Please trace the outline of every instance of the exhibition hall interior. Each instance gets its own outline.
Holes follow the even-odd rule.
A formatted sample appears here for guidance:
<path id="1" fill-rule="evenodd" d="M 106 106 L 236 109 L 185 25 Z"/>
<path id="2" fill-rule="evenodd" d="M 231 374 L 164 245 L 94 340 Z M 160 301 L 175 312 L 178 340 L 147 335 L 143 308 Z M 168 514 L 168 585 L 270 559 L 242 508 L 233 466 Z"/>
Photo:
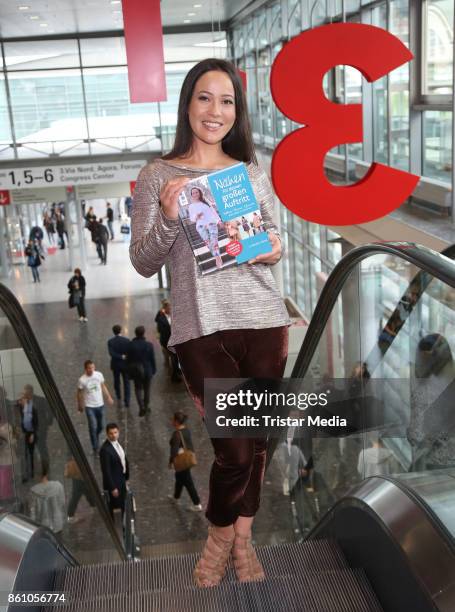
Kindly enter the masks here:
<path id="1" fill-rule="evenodd" d="M 91 611 L 146 611 L 447 612 L 455 610 L 455 200 L 453 0 L 147 0 L 0 0 L 0 609 Z M 226 285 L 225 311 L 239 303 L 247 312 L 257 297 L 244 289 L 245 267 L 268 268 L 255 284 L 273 283 L 283 300 L 289 324 L 289 351 L 281 387 L 286 400 L 273 427 L 260 438 L 266 446 L 261 496 L 245 558 L 261 569 L 261 579 L 242 579 L 234 553 L 216 581 L 201 585 L 198 575 L 209 523 L 206 513 L 215 472 L 213 434 L 201 415 L 181 357 L 168 342 L 177 317 L 211 316 L 212 303 L 172 285 L 171 270 L 179 253 L 161 260 L 154 275 L 141 276 L 130 258 L 141 224 L 163 244 L 177 225 L 197 242 L 196 262 L 186 263 L 195 288 Z M 161 225 L 135 219 L 135 207 L 161 197 L 138 179 L 141 169 L 174 150 L 181 87 L 188 72 L 205 58 L 231 61 L 242 81 L 257 161 L 276 193 L 268 211 L 231 223 L 213 222 L 202 233 L 200 215 L 169 219 L 161 207 Z M 283 86 L 297 107 L 312 95 L 312 64 L 326 66 L 320 77 L 321 96 L 329 106 L 357 108 L 359 138 L 347 137 L 320 153 L 321 175 L 332 192 L 333 221 L 317 222 L 326 204 L 310 189 L 315 173 L 301 160 L 312 159 L 313 125 L 304 112 L 288 111 Z M 278 66 L 287 50 L 324 32 L 347 31 L 354 40 L 360 30 L 367 32 L 350 65 L 344 64 L 342 46 L 323 42 L 285 74 Z M 266 236 L 272 226 L 282 253 L 276 265 L 241 263 L 238 268 L 218 269 L 235 260 L 232 245 Z M 357 195 L 379 169 L 415 177 L 413 189 L 393 207 L 384 204 L 398 193 Z M 371 76 L 361 63 L 388 56 L 376 43 L 374 27 L 386 33 L 408 57 Z M 291 134 L 300 145 L 285 177 L 277 171 Z M 134 367 L 132 345 L 147 345 L 149 366 Z M 322 395 L 331 400 L 320 404 L 289 402 L 289 398 Z M 109 485 L 114 462 L 120 469 L 121 485 Z M 302 183 L 291 206 L 285 187 Z M 180 473 L 176 466 L 182 454 L 193 463 Z M 231 385 L 237 391 L 245 382 L 240 376 Z M 212 557 L 223 549 L 212 539 Z M 346 211 L 355 200 L 354 223 Z M 371 213 L 377 200 L 385 212 Z M 227 286 L 237 272 L 238 286 Z"/>

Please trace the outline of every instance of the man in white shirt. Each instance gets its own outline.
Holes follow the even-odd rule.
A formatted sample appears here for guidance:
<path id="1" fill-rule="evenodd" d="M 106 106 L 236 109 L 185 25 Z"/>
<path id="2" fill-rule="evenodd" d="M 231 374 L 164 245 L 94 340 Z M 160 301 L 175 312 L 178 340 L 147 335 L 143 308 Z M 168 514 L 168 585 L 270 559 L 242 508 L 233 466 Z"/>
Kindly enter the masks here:
<path id="1" fill-rule="evenodd" d="M 126 486 L 129 479 L 129 466 L 125 451 L 118 441 L 119 437 L 119 429 L 116 423 L 109 423 L 106 427 L 106 432 L 107 438 L 100 450 L 100 459 L 103 482 L 103 487 L 109 494 L 109 507 L 112 516 L 114 509 L 120 509 L 123 517 L 127 488 Z"/>
<path id="2" fill-rule="evenodd" d="M 91 360 L 84 361 L 84 373 L 78 380 L 77 400 L 79 413 L 85 410 L 87 417 L 91 442 L 94 454 L 98 452 L 99 440 L 99 434 L 104 430 L 104 397 L 109 405 L 113 405 L 113 400 L 109 391 L 106 386 L 104 377 L 101 372 L 96 371 L 94 362 Z"/>

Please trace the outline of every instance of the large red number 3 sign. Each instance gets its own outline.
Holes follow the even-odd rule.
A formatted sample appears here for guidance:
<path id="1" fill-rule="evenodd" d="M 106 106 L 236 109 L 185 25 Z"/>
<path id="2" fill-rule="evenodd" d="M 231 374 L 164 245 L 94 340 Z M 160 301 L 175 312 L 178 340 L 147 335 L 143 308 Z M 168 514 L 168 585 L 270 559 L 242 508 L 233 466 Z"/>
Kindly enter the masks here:
<path id="1" fill-rule="evenodd" d="M 385 30 L 373 26 L 341 23 L 319 27 L 301 34 L 288 43 L 277 56 L 271 70 L 271 90 L 275 103 L 285 116 L 305 126 L 289 134 L 279 144 L 272 159 L 272 180 L 279 198 L 292 212 L 309 221 L 327 225 L 344 225 L 368 222 L 383 216 L 397 208 L 412 192 L 420 177 L 373 162 L 367 174 L 356 185 L 336 186 L 330 183 L 324 173 L 324 158 L 329 150 L 341 144 L 363 141 L 362 108 L 360 104 L 342 105 L 328 101 L 323 89 L 323 76 L 337 65 L 349 65 L 357 69 L 371 82 L 412 59 L 412 54 L 397 38 Z"/>

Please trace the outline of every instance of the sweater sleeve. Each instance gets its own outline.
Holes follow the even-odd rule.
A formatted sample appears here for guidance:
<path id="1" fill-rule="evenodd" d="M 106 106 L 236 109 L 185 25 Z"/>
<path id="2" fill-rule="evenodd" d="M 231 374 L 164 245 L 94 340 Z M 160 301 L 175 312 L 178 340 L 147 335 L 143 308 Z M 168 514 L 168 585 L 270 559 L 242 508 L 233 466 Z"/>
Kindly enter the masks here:
<path id="1" fill-rule="evenodd" d="M 144 277 L 149 277 L 158 272 L 164 264 L 167 256 L 178 235 L 180 223 L 179 219 L 173 220 L 166 217 L 161 209 L 159 199 L 161 189 L 158 172 L 154 165 L 150 164 L 140 171 L 135 187 L 132 210 L 132 239 L 130 247 L 130 259 L 136 270 Z"/>

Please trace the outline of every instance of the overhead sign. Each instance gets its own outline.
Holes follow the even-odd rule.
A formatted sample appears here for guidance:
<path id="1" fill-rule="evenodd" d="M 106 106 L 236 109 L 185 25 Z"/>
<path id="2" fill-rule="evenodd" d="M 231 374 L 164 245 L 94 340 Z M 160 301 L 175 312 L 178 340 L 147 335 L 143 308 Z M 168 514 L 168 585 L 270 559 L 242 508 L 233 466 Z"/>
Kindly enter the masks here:
<path id="1" fill-rule="evenodd" d="M 136 179 L 140 170 L 147 162 L 142 160 L 132 161 L 68 165 L 52 165 L 33 167 L 8 168 L 0 170 L 0 190 L 21 189 L 34 189 L 42 187 L 74 185 L 119 182 L 128 182 Z"/>
<path id="2" fill-rule="evenodd" d="M 76 188 L 77 199 L 94 199 L 117 198 L 126 197 L 130 195 L 130 182 L 122 182 L 120 183 L 113 183 L 107 184 L 103 183 L 99 184 L 81 185 Z"/>
<path id="3" fill-rule="evenodd" d="M 13 204 L 30 204 L 46 202 L 57 202 L 66 201 L 67 196 L 65 187 L 46 187 L 48 188 L 28 189 L 18 189 L 10 191 Z"/>

